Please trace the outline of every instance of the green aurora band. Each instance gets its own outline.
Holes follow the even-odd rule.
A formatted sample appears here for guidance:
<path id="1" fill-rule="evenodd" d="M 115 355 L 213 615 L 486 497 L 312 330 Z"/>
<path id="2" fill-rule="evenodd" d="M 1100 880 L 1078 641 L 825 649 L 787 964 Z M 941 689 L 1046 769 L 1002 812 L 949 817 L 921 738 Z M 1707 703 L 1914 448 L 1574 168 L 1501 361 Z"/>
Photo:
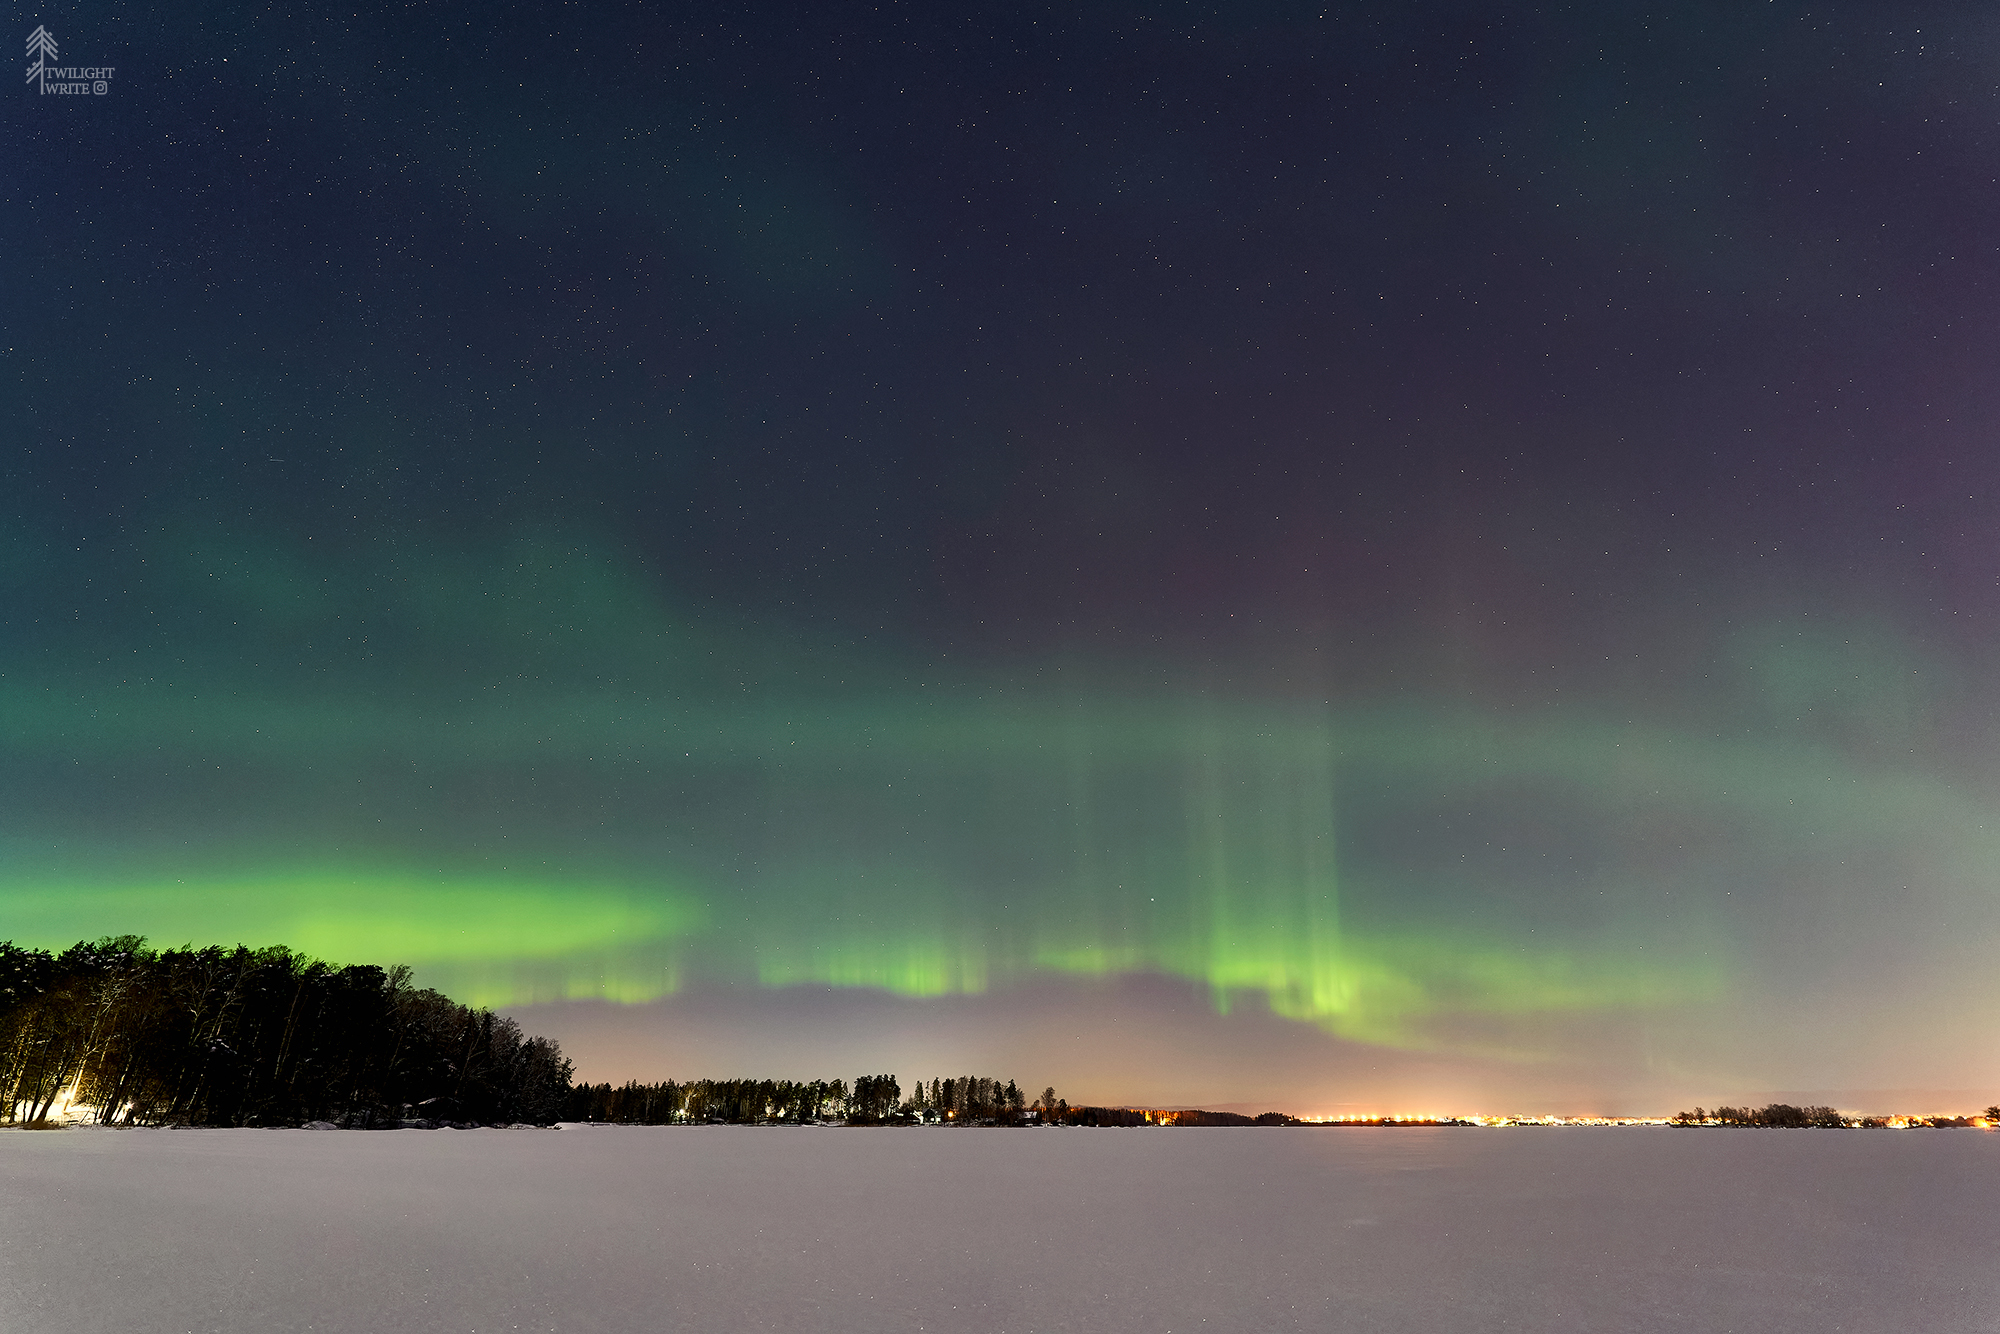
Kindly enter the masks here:
<path id="1" fill-rule="evenodd" d="M 1984 883 L 2000 857 L 1976 791 L 1809 736 L 1699 734 L 1577 707 L 1503 710 L 1415 698 L 1342 703 L 1169 686 L 1126 668 L 989 679 L 949 673 L 911 653 L 870 655 L 752 628 L 719 630 L 670 615 L 644 583 L 590 553 L 535 539 L 483 564 L 440 556 L 387 578 L 320 578 L 273 553 L 160 562 L 199 638 L 112 655 L 63 644 L 0 678 L 11 816 L 0 845 L 0 936 L 46 947 L 107 933 L 142 932 L 157 942 L 280 942 L 338 961 L 405 962 L 464 1000 L 499 1005 L 559 999 L 655 1000 L 694 981 L 871 988 L 910 997 L 976 994 L 1056 977 L 1171 976 L 1205 987 L 1221 1011 L 1248 998 L 1347 1040 L 1536 1057 L 1535 1025 L 1550 1018 L 1708 1003 L 1728 995 L 1741 968 L 1725 903 L 1732 884 L 1818 877 L 1838 896 L 1901 874 L 1899 862 L 1851 875 L 1855 862 L 1923 853 L 1936 875 Z M 1443 813 L 1464 810 L 1513 843 L 1432 839 Z"/>

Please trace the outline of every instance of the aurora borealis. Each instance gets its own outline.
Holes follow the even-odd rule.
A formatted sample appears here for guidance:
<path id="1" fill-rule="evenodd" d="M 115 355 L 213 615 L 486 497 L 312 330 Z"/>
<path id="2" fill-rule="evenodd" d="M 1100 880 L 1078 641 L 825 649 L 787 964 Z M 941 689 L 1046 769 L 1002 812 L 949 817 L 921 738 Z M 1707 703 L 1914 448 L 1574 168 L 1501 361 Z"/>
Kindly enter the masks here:
<path id="1" fill-rule="evenodd" d="M 294 946 L 337 961 L 410 962 L 421 980 L 559 1034 L 590 1079 L 685 1077 L 693 1062 L 806 1077 L 1019 1063 L 1021 1077 L 1151 1106 L 1250 1096 L 1288 1107 L 1634 1110 L 1762 1090 L 1982 1089 L 2000 1077 L 1991 1013 L 2000 910 L 1993 416 L 1993 32 L 1952 9 L 1683 6 L 1651 16 L 1479 5 L 904 15 L 837 6 L 638 11 L 309 15 L 210 7 L 191 29 L 83 3 L 40 17 L 70 54 L 120 69 L 115 94 L 7 107 L 0 567 L 0 937 L 46 947 L 107 933 Z"/>

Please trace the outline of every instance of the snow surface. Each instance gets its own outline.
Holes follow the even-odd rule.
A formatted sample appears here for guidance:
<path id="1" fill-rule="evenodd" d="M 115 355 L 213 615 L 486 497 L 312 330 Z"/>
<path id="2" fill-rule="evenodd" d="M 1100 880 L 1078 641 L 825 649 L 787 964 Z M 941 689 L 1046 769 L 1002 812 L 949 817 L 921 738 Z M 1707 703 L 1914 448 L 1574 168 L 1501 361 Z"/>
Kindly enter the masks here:
<path id="1" fill-rule="evenodd" d="M 0 1133 L 0 1331 L 127 1332 L 731 1331 L 1499 1331 L 1982 1331 L 2000 1330 L 2000 1135 L 1975 1131 L 1769 1131 L 1637 1129 L 928 1129 L 571 1127 L 557 1131 L 80 1130 Z"/>

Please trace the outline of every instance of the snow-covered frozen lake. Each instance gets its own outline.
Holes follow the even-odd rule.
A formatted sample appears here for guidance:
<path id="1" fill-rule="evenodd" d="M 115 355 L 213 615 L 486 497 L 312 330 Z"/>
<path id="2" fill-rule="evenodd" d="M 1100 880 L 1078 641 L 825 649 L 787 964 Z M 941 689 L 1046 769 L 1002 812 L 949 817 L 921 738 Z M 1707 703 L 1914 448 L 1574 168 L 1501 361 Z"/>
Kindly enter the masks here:
<path id="1" fill-rule="evenodd" d="M 1973 1131 L 1851 1132 L 1628 1129 L 1094 1129 L 1033 1131 L 578 1127 L 555 1131 L 72 1131 L 0 1133 L 0 1331 L 201 1333 L 683 1330 L 878 1331 L 1603 1331 L 1981 1331 L 2000 1328 L 2000 1135 Z"/>

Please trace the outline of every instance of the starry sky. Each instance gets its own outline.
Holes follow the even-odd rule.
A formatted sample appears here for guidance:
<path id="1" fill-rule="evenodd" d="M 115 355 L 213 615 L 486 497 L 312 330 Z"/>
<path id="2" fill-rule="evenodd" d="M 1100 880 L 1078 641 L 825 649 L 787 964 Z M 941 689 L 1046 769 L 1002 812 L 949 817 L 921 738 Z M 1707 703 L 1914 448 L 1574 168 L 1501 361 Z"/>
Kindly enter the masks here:
<path id="1" fill-rule="evenodd" d="M 2000 1091 L 1993 964 L 2000 941 L 2000 450 L 2000 16 L 1981 4 L 1530 5 L 1421 2 L 1339 5 L 740 5 L 15 7 L 16 40 L 43 24 L 69 64 L 114 67 L 106 94 L 0 98 L 0 937 L 48 947 L 103 934 L 293 946 L 339 962 L 410 962 L 421 980 L 560 1038 L 588 1079 L 994 1073 L 1080 1101 L 1343 1111 L 1661 1111 L 1766 1093 L 1962 1110 Z"/>

